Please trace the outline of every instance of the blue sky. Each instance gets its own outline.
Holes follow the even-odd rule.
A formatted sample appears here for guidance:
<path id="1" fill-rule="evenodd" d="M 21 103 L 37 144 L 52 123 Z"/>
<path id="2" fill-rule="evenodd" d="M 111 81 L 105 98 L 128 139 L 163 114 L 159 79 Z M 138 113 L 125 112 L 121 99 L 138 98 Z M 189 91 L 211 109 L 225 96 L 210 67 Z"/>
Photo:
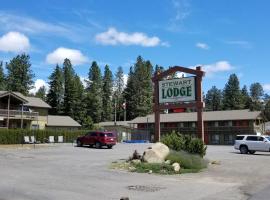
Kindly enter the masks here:
<path id="1" fill-rule="evenodd" d="M 269 20 L 270 16 L 270 1 L 264 0 L 257 2 L 250 0 L 222 0 L 218 1 L 208 0 L 201 1 L 189 0 L 139 0 L 135 1 L 129 0 L 116 0 L 112 1 L 104 0 L 95 1 L 87 0 L 71 0 L 67 1 L 61 0 L 56 1 L 50 0 L 27 0 L 23 1 L 13 0 L 1 1 L 0 16 L 0 60 L 7 61 L 22 51 L 31 55 L 32 68 L 36 76 L 38 86 L 46 82 L 56 63 L 61 64 L 64 57 L 69 57 L 74 65 L 75 71 L 82 77 L 86 77 L 92 60 L 96 60 L 103 71 L 104 65 L 108 64 L 113 72 L 121 65 L 126 74 L 138 55 L 150 60 L 153 65 L 158 64 L 165 67 L 177 65 L 187 67 L 202 65 L 206 73 L 203 84 L 205 91 L 215 84 L 221 90 L 227 81 L 230 73 L 237 73 L 242 87 L 245 83 L 248 87 L 252 82 L 259 82 L 264 86 L 265 92 L 270 92 L 269 68 L 270 32 Z"/>

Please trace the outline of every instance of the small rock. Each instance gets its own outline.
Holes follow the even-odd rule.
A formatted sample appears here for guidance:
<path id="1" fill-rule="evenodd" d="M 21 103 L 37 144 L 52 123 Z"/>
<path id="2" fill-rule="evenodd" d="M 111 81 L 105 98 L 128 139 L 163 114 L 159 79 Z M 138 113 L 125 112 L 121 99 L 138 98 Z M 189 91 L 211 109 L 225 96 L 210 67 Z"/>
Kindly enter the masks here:
<path id="1" fill-rule="evenodd" d="M 149 170 L 148 173 L 151 174 L 154 172 L 151 170 Z"/>
<path id="2" fill-rule="evenodd" d="M 219 161 L 215 160 L 210 163 L 213 165 L 220 165 L 221 163 L 221 161 Z"/>
<path id="3" fill-rule="evenodd" d="M 171 161 L 170 160 L 166 160 L 165 163 L 166 164 L 170 165 L 171 163 Z"/>
<path id="4" fill-rule="evenodd" d="M 172 165 L 174 169 L 175 172 L 179 172 L 180 170 L 180 164 L 178 163 L 173 163 Z"/>
<path id="5" fill-rule="evenodd" d="M 134 159 L 132 160 L 131 161 L 132 164 L 137 164 L 141 163 L 141 160 L 137 159 Z"/>

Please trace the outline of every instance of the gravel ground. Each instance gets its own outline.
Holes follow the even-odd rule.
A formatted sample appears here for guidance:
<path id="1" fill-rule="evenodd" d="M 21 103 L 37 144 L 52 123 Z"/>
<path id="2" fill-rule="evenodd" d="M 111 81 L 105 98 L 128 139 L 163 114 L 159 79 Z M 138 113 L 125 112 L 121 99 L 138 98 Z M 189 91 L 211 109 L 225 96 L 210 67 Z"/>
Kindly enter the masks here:
<path id="1" fill-rule="evenodd" d="M 200 199 L 270 199 L 270 184 L 269 179 L 270 153 L 257 153 L 254 155 L 242 155 L 235 151 L 232 146 L 208 146 L 206 157 L 212 161 L 220 161 L 220 165 L 210 165 L 208 169 L 196 174 L 170 175 L 163 176 L 159 175 L 149 174 L 130 173 L 125 171 L 115 170 L 109 168 L 111 162 L 121 159 L 125 159 L 132 154 L 135 149 L 141 153 L 151 144 L 118 144 L 112 149 L 97 149 L 85 147 L 81 148 L 75 147 L 70 144 L 52 144 L 42 148 L 36 148 L 16 146 L 12 148 L 8 148 L 0 147 L 0 200 L 79 200 L 83 199 L 98 200 L 118 200 L 121 196 L 126 196 L 133 200 L 140 200 L 144 199 L 149 200 Z"/>

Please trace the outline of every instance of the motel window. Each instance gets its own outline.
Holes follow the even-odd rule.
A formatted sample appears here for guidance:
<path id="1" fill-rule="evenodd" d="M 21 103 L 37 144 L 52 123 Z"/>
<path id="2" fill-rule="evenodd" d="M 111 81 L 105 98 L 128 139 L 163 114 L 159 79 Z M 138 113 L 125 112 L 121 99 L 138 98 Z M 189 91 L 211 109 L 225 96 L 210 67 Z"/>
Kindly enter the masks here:
<path id="1" fill-rule="evenodd" d="M 224 137 L 224 143 L 227 144 L 233 144 L 233 135 L 229 134 L 225 134 Z"/>
<path id="2" fill-rule="evenodd" d="M 218 124 L 218 126 L 228 126 L 229 122 L 228 124 L 228 121 L 219 121 Z"/>
<path id="3" fill-rule="evenodd" d="M 219 144 L 220 142 L 220 135 L 216 134 L 212 134 L 214 135 L 211 135 L 211 140 L 212 144 Z"/>
<path id="4" fill-rule="evenodd" d="M 209 127 L 211 127 L 215 126 L 215 122 L 213 121 L 209 121 L 208 124 Z"/>

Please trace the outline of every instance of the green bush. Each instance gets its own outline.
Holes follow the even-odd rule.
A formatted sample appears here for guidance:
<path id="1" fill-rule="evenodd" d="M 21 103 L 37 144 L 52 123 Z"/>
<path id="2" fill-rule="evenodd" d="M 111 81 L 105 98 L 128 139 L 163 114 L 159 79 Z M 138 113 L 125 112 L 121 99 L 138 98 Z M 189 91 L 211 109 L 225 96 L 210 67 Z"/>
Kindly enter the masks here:
<path id="1" fill-rule="evenodd" d="M 177 151 L 178 151 L 182 150 L 193 154 L 197 154 L 201 156 L 201 157 L 205 156 L 207 147 L 206 147 L 201 139 L 197 138 L 193 138 L 189 136 L 185 136 L 174 131 L 162 137 L 161 142 L 165 144 L 171 149 Z"/>
<path id="2" fill-rule="evenodd" d="M 170 160 L 172 164 L 173 163 L 175 162 L 180 163 L 181 168 L 188 169 L 192 169 L 199 170 L 207 167 L 208 161 L 204 159 L 198 155 L 192 154 L 182 151 L 173 151 L 171 150 L 169 154 L 166 158 L 166 160 Z"/>
<path id="3" fill-rule="evenodd" d="M 63 136 L 64 138 L 64 142 L 73 142 L 79 135 L 83 135 L 87 132 L 84 130 L 69 131 L 67 130 L 36 130 L 16 129 L 0 129 L 0 144 L 22 144 L 23 142 L 23 137 L 26 136 L 35 136 L 36 140 L 42 143 L 51 136 L 55 136 L 55 137 L 59 136 Z M 57 141 L 57 138 L 54 139 Z"/>

